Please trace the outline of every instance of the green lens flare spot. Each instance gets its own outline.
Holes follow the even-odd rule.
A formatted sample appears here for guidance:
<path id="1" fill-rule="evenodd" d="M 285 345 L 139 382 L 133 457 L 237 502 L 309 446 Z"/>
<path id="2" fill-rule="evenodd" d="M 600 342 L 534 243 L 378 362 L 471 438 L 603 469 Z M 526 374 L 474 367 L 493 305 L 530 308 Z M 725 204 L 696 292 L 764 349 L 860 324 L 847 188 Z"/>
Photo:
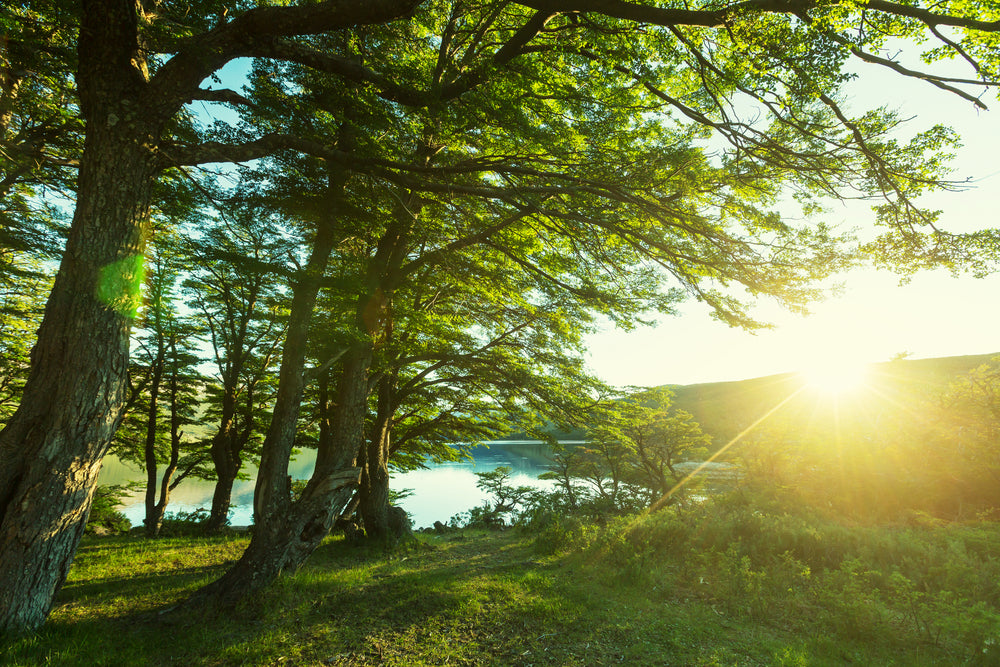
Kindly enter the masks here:
<path id="1" fill-rule="evenodd" d="M 144 277 L 144 258 L 142 254 L 125 257 L 100 269 L 98 277 L 97 292 L 97 298 L 109 308 L 126 317 L 135 319 L 141 302 L 141 287 Z"/>

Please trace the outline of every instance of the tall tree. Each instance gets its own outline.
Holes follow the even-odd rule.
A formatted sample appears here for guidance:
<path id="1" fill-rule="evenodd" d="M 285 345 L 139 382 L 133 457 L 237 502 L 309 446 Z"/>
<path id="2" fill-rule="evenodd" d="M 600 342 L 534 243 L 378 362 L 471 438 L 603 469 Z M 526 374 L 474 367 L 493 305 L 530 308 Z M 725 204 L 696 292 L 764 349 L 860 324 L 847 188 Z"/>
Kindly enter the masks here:
<path id="1" fill-rule="evenodd" d="M 274 394 L 273 377 L 284 327 L 282 297 L 274 270 L 283 268 L 288 247 L 271 227 L 267 218 L 255 219 L 256 211 L 230 208 L 229 215 L 236 213 L 236 218 L 223 220 L 204 229 L 196 243 L 191 244 L 188 261 L 194 265 L 184 285 L 192 306 L 207 332 L 217 370 L 217 382 L 208 386 L 208 410 L 206 416 L 219 424 L 209 446 L 216 479 L 211 508 L 205 527 L 211 533 L 227 524 L 233 486 L 248 456 L 257 457 L 266 413 Z"/>
<path id="2" fill-rule="evenodd" d="M 204 477 L 207 454 L 198 442 L 183 432 L 198 423 L 199 397 L 203 392 L 204 379 L 196 368 L 200 360 L 193 349 L 199 338 L 197 328 L 179 313 L 179 256 L 176 238 L 169 238 L 172 230 L 162 227 L 157 231 L 158 241 L 156 248 L 147 253 L 145 302 L 137 319 L 136 346 L 130 360 L 129 395 L 123 424 L 117 433 L 112 450 L 119 458 L 137 463 L 147 472 L 144 524 L 147 536 L 158 537 L 171 492 L 186 478 L 192 475 Z"/>
<path id="3" fill-rule="evenodd" d="M 42 623 L 66 575 L 85 523 L 100 466 L 121 416 L 130 324 L 136 308 L 139 270 L 148 234 L 148 212 L 153 182 L 159 172 L 177 164 L 169 141 L 171 123 L 191 99 L 228 99 L 225 93 L 203 90 L 200 83 L 235 57 L 255 55 L 256 48 L 273 44 L 276 37 L 316 33 L 405 15 L 413 6 L 407 2 L 344 3 L 336 1 L 300 7 L 263 7 L 248 9 L 232 22 L 213 5 L 189 15 L 186 7 L 164 5 L 154 14 L 131 2 L 86 0 L 79 9 L 76 80 L 81 118 L 87 130 L 80 163 L 76 207 L 63 257 L 38 335 L 30 373 L 18 409 L 0 435 L 0 631 L 34 628 Z M 196 158 L 198 162 L 219 161 L 218 152 Z"/>
<path id="4" fill-rule="evenodd" d="M 361 131 L 349 154 L 323 148 L 322 128 L 294 125 L 297 146 L 387 188 L 392 203 L 368 205 L 374 241 L 358 275 L 356 308 L 346 308 L 347 350 L 339 378 L 337 409 L 321 433 L 317 470 L 301 500 L 289 505 L 286 469 L 305 376 L 301 356 L 290 366 L 287 412 L 273 415 L 270 433 L 285 435 L 264 442 L 269 471 L 258 478 L 255 514 L 275 527 L 257 531 L 242 561 L 201 595 L 231 601 L 301 562 L 324 533 L 344 481 L 356 475 L 362 415 L 375 360 L 392 327 L 395 295 L 418 262 L 410 262 L 411 241 L 431 245 L 450 235 L 461 246 L 483 246 L 531 276 L 544 294 L 568 293 L 627 323 L 650 306 L 668 309 L 672 297 L 659 294 L 669 276 L 733 325 L 756 326 L 744 303 L 718 286 L 744 285 L 752 295 L 770 294 L 793 306 L 813 294 L 807 283 L 840 265 L 841 258 L 824 228 L 791 229 L 768 210 L 784 182 L 796 184 L 802 197 L 835 193 L 857 182 L 870 166 L 862 146 L 848 141 L 815 141 L 818 128 L 837 116 L 836 104 L 808 109 L 809 123 L 790 133 L 780 117 L 761 133 L 763 145 L 743 159 L 713 161 L 698 140 L 700 118 L 690 118 L 675 129 L 662 124 L 674 94 L 686 93 L 691 81 L 670 82 L 666 65 L 640 77 L 619 67 L 604 67 L 604 80 L 595 86 L 592 64 L 606 59 L 560 41 L 561 33 L 618 34 L 627 53 L 628 25 L 550 25 L 550 17 L 512 8 L 508 14 L 447 6 L 416 25 L 368 28 L 353 32 L 338 63 L 346 79 L 367 84 L 400 106 L 387 106 L 391 129 L 375 135 Z M 924 174 L 901 176 L 891 202 L 905 215 L 920 216 L 912 200 L 939 165 L 927 160 Z M 946 137 L 933 133 L 908 147 L 886 141 L 880 167 L 902 163 Z M 384 476 L 385 431 L 374 433 L 363 454 L 364 474 Z M 500 49 L 472 37 L 466 44 L 451 39 L 462 31 L 460 18 L 500 37 Z M 602 290 L 598 278 L 613 271 L 634 277 L 641 290 Z M 300 78 L 284 89 L 324 102 L 329 95 Z M 469 201 L 490 202 L 493 226 L 473 215 L 470 230 Z M 579 67 L 566 71 L 553 66 L 551 55 L 557 52 Z M 858 136 L 883 139 L 889 126 L 876 124 Z M 513 91 L 522 92 L 517 105 L 495 104 Z M 434 216 L 430 201 L 462 215 Z M 344 107 L 327 105 L 322 109 L 339 122 Z M 301 54 L 300 62 L 319 63 L 319 56 Z M 567 256 L 579 261 L 577 272 L 567 269 Z M 426 90 L 436 91 L 435 105 L 427 103 Z"/>

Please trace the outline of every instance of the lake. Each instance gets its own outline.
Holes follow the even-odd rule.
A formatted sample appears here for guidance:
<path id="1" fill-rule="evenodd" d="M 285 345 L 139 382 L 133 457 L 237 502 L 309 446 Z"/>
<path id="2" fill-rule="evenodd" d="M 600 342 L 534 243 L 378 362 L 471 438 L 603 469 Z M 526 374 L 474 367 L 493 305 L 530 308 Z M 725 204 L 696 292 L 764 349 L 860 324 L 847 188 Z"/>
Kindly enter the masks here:
<path id="1" fill-rule="evenodd" d="M 545 472 L 550 448 L 542 442 L 493 442 L 471 449 L 472 459 L 430 465 L 425 469 L 393 474 L 391 486 L 394 490 L 412 489 L 413 493 L 398 503 L 410 514 L 414 528 L 429 526 L 436 521 L 446 523 L 453 515 L 482 504 L 486 497 L 476 486 L 476 472 L 487 472 L 504 465 L 512 468 L 511 483 L 515 486 L 522 485 L 548 489 L 553 482 L 539 480 L 537 476 Z M 188 479 L 181 483 L 171 496 L 167 512 L 188 511 L 210 508 L 214 482 Z M 252 479 L 236 482 L 233 491 L 230 525 L 247 525 L 251 523 L 256 468 L 249 468 L 245 471 Z M 120 484 L 130 481 L 145 481 L 145 475 L 139 467 L 127 464 L 110 455 L 105 460 L 99 479 L 100 484 Z M 293 479 L 306 479 L 311 475 L 315 460 L 315 450 L 305 450 L 290 464 L 289 473 Z M 141 526 L 144 513 L 143 496 L 141 491 L 128 499 L 122 510 L 134 526 Z"/>

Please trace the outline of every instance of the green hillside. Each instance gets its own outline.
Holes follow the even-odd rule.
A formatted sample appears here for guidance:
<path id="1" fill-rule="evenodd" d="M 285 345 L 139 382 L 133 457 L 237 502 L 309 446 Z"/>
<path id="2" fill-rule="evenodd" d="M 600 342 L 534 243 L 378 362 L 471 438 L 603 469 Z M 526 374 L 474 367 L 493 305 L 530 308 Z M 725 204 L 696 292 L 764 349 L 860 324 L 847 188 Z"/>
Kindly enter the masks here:
<path id="1" fill-rule="evenodd" d="M 915 360 L 903 360 L 872 364 L 862 385 L 851 391 L 840 394 L 830 394 L 809 386 L 801 374 L 789 373 L 737 381 L 686 385 L 668 385 L 675 395 L 675 405 L 692 413 L 705 431 L 712 435 L 715 448 L 721 447 L 743 431 L 761 420 L 750 432 L 758 434 L 779 429 L 802 437 L 848 429 L 868 431 L 891 420 L 907 418 L 919 419 L 919 405 L 925 401 L 931 401 L 959 376 L 987 362 L 995 355 L 987 354 Z"/>

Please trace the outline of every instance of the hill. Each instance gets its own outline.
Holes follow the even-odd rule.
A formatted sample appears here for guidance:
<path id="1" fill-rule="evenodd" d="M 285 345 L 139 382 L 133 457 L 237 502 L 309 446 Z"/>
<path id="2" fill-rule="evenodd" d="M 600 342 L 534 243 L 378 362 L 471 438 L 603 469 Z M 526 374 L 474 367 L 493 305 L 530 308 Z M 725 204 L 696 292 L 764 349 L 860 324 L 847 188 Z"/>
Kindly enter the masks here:
<path id="1" fill-rule="evenodd" d="M 986 354 L 914 360 L 900 360 L 869 365 L 865 381 L 852 391 L 832 395 L 810 386 L 801 374 L 788 373 L 744 380 L 690 385 L 667 385 L 675 394 L 675 406 L 692 413 L 705 431 L 712 435 L 715 448 L 720 447 L 759 421 L 753 431 L 766 431 L 780 424 L 782 428 L 804 434 L 850 427 L 868 430 L 889 419 L 896 419 L 913 410 L 923 401 L 932 400 L 961 375 L 989 361 L 996 355 Z"/>
<path id="2" fill-rule="evenodd" d="M 889 419 L 894 419 L 939 395 L 957 378 L 995 357 L 998 353 L 911 360 L 905 359 L 868 365 L 865 381 L 853 391 L 835 395 L 809 386 L 805 377 L 798 373 L 786 373 L 743 380 L 686 385 L 662 384 L 674 393 L 674 406 L 692 413 L 704 431 L 713 437 L 713 449 L 718 449 L 748 428 L 756 432 L 773 431 L 778 423 L 783 430 L 805 435 L 848 426 L 868 430 Z M 579 441 L 586 439 L 586 430 L 582 428 L 566 431 L 553 427 L 550 434 L 559 441 Z M 535 440 L 523 430 L 505 435 L 504 441 Z"/>

